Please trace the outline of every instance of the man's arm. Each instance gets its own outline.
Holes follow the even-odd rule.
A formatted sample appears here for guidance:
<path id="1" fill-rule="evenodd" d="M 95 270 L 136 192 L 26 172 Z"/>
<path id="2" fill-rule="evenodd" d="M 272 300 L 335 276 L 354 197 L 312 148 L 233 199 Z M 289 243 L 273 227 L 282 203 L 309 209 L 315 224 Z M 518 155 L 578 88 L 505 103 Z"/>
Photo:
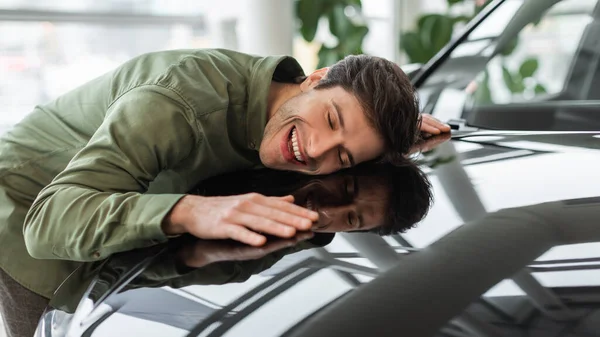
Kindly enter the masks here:
<path id="1" fill-rule="evenodd" d="M 29 253 L 37 258 L 87 261 L 101 259 L 113 253 L 151 245 L 155 242 L 166 240 L 160 226 L 164 218 L 183 195 L 145 195 L 151 181 L 164 169 L 176 167 L 194 151 L 201 136 L 196 126 L 193 112 L 169 90 L 154 85 L 132 90 L 121 97 L 111 106 L 103 123 L 85 147 L 76 155 L 63 172 L 58 175 L 53 182 L 41 191 L 28 213 L 24 227 L 24 235 Z"/>
<path id="2" fill-rule="evenodd" d="M 106 119 L 86 146 L 76 155 L 63 172 L 58 175 L 53 182 L 41 191 L 27 215 L 24 227 L 24 234 L 28 252 L 35 258 L 91 261 L 100 259 L 117 252 L 148 246 L 166 240 L 166 235 L 189 233 L 197 237 L 207 239 L 232 239 L 261 247 L 267 240 L 262 233 L 284 237 L 293 237 L 298 229 L 307 231 L 318 218 L 317 213 L 293 204 L 291 195 L 281 198 L 252 194 L 224 197 L 206 197 L 177 194 L 145 194 L 151 181 L 163 170 L 176 168 L 192 162 L 203 136 L 196 125 L 195 114 L 176 94 L 164 88 L 156 86 L 133 90 L 124 95 L 111 107 Z"/>

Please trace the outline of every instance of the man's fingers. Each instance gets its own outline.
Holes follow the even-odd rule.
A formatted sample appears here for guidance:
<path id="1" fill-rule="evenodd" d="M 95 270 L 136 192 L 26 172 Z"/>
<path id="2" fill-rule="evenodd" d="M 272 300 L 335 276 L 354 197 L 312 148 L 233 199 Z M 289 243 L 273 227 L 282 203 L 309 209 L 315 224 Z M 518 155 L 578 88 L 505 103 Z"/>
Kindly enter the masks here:
<path id="1" fill-rule="evenodd" d="M 311 228 L 313 222 L 318 220 L 318 213 L 292 203 L 292 202 L 275 197 L 267 197 L 260 195 L 251 195 L 249 198 L 249 202 L 246 203 L 240 208 L 242 211 L 269 218 L 287 225 L 293 226 L 301 230 L 307 230 Z"/>
<path id="2" fill-rule="evenodd" d="M 421 126 L 421 132 L 427 133 L 433 135 L 437 135 L 441 133 L 442 131 L 436 127 L 433 126 L 425 123 L 424 122 Z"/>
<path id="3" fill-rule="evenodd" d="M 306 218 L 312 221 L 318 221 L 318 213 L 310 210 L 306 208 L 296 205 L 291 202 L 284 201 L 279 198 L 264 197 L 262 204 L 279 210 L 285 212 L 293 214 L 301 217 Z"/>
<path id="4" fill-rule="evenodd" d="M 292 195 L 289 195 L 281 197 L 278 198 L 284 201 L 290 202 L 294 202 L 294 197 Z"/>
<path id="5" fill-rule="evenodd" d="M 447 124 L 443 123 L 440 121 L 436 119 L 432 118 L 429 122 L 429 126 L 430 125 L 438 129 L 443 132 L 447 132 L 451 130 L 451 127 Z"/>
<path id="6" fill-rule="evenodd" d="M 296 233 L 296 229 L 293 227 L 266 217 L 253 214 L 240 212 L 230 219 L 227 219 L 235 224 L 249 228 L 254 231 L 273 235 L 284 238 L 292 238 Z"/>
<path id="7" fill-rule="evenodd" d="M 430 133 L 438 134 L 441 132 L 447 132 L 451 131 L 451 127 L 428 114 L 423 114 L 422 117 L 421 130 L 427 132 L 431 132 L 428 130 L 437 130 L 436 132 L 432 132 Z"/>
<path id="8" fill-rule="evenodd" d="M 242 226 L 236 225 L 230 224 L 232 225 L 224 225 L 223 227 L 226 237 L 252 246 L 259 247 L 266 243 L 266 237 L 250 230 Z"/>
<path id="9" fill-rule="evenodd" d="M 259 204 L 253 204 L 243 211 L 247 212 L 265 219 L 269 219 L 287 226 L 290 226 L 299 230 L 303 231 L 308 230 L 312 227 L 313 221 L 312 219 L 294 214 L 288 211 L 283 210 L 280 208 L 270 206 L 266 206 Z"/>
<path id="10" fill-rule="evenodd" d="M 269 207 L 275 208 L 285 212 L 289 213 L 306 218 L 310 219 L 312 221 L 318 220 L 318 213 L 310 210 L 306 208 L 293 204 L 293 196 L 291 195 L 283 197 L 269 197 L 256 193 L 252 193 L 247 195 L 248 199 L 252 201 L 263 205 Z"/>

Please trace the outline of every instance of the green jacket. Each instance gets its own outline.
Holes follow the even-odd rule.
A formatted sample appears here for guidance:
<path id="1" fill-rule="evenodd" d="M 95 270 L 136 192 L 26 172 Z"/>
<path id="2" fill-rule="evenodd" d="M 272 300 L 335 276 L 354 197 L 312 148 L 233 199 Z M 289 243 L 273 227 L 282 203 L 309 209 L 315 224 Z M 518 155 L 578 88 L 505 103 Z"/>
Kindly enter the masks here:
<path id="1" fill-rule="evenodd" d="M 157 244 L 167 240 L 160 227 L 164 217 L 183 195 L 202 180 L 217 174 L 260 166 L 258 150 L 266 123 L 267 98 L 271 80 L 293 81 L 304 74 L 298 63 L 291 57 L 259 57 L 226 50 L 177 50 L 152 53 L 140 56 L 45 105 L 39 106 L 20 123 L 0 138 L 0 267 L 26 288 L 49 298 L 60 283 L 84 261 L 101 260 L 114 253 Z"/>

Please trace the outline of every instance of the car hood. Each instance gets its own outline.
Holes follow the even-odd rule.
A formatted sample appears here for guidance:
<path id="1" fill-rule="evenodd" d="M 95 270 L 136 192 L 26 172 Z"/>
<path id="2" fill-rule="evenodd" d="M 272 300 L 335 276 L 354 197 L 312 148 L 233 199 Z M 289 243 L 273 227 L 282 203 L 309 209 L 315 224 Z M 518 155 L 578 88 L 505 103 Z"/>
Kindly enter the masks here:
<path id="1" fill-rule="evenodd" d="M 475 130 L 453 132 L 451 140 L 415 157 L 427 173 L 433 186 L 435 202 L 428 215 L 417 227 L 403 234 L 384 238 L 371 234 L 339 233 L 335 235 L 319 235 L 258 257 L 254 255 L 210 264 L 197 268 L 180 264 L 182 252 L 199 241 L 183 237 L 163 245 L 116 255 L 108 260 L 84 265 L 60 287 L 40 323 L 38 330 L 44 336 L 86 335 L 203 336 L 332 336 L 392 336 L 403 333 L 413 336 L 511 335 L 536 331 L 551 335 L 568 328 L 577 336 L 600 331 L 597 318 L 600 311 L 600 227 L 597 222 L 600 217 L 600 132 L 512 132 Z M 235 245 L 226 249 L 240 250 Z"/>

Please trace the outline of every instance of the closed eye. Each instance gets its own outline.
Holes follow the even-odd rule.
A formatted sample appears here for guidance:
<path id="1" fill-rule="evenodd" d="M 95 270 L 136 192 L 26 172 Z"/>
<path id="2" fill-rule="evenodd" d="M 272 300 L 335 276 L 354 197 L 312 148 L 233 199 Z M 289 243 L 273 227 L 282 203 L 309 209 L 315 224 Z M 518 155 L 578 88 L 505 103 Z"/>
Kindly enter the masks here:
<path id="1" fill-rule="evenodd" d="M 334 129 L 333 124 L 331 117 L 331 113 L 328 113 L 327 116 L 329 125 L 332 130 Z"/>
<path id="2" fill-rule="evenodd" d="M 348 225 L 353 228 L 357 229 L 361 227 L 360 217 L 357 216 L 355 212 L 349 212 L 348 215 Z"/>

